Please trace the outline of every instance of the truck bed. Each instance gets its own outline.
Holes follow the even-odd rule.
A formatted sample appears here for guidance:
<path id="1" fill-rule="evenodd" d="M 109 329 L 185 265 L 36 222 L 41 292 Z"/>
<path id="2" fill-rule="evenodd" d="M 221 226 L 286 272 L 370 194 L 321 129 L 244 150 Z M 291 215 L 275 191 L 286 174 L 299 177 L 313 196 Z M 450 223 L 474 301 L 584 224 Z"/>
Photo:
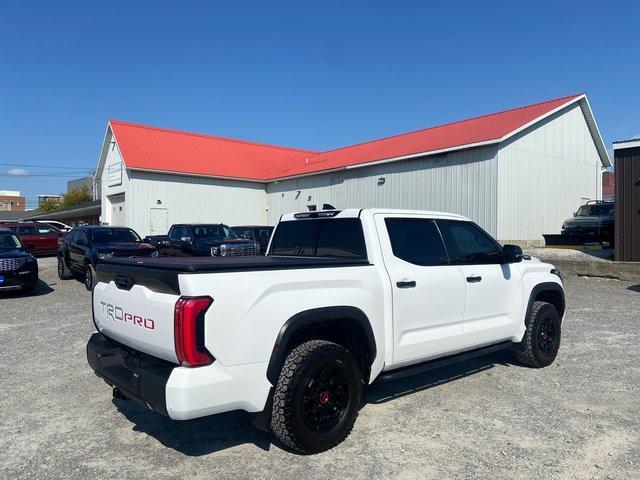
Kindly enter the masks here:
<path id="1" fill-rule="evenodd" d="M 271 270 L 279 270 L 348 267 L 371 265 L 367 259 L 300 257 L 270 256 L 240 256 L 238 257 L 164 257 L 123 259 L 113 258 L 97 266 L 97 281 L 108 283 L 114 279 L 118 286 L 130 289 L 134 284 L 145 285 L 155 291 L 167 293 L 179 293 L 178 280 L 178 274 L 185 274 Z"/>

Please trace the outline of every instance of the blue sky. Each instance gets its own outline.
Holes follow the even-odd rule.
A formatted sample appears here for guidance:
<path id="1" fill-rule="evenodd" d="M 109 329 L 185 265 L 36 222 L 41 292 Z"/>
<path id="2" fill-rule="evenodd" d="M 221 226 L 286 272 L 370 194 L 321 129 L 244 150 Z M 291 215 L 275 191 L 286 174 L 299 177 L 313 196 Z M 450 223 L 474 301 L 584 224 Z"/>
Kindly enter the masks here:
<path id="1" fill-rule="evenodd" d="M 66 189 L 66 180 L 95 168 L 107 120 L 111 118 L 292 146 L 327 149 L 583 91 L 587 92 L 606 143 L 640 135 L 640 60 L 640 4 L 636 2 L 526 2 L 292 1 L 102 1 L 50 1 L 4 0 L 0 4 L 0 163 L 20 166 L 0 165 L 0 189 L 20 189 L 34 205 L 37 193 L 59 193 Z"/>

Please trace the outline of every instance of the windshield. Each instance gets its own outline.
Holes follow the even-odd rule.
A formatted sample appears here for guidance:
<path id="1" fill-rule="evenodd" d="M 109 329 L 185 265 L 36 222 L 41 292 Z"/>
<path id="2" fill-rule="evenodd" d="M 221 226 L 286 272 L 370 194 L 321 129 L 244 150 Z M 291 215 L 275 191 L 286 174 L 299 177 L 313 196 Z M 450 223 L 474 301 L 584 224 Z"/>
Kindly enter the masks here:
<path id="1" fill-rule="evenodd" d="M 584 205 L 579 208 L 575 216 L 604 216 L 613 215 L 614 205 L 612 204 L 594 204 L 592 205 Z"/>
<path id="2" fill-rule="evenodd" d="M 2 232 L 4 233 L 0 233 L 0 250 L 13 250 L 18 249 L 22 247 L 22 245 L 18 238 L 14 234 L 10 233 L 6 233 Z"/>
<path id="3" fill-rule="evenodd" d="M 140 243 L 141 239 L 136 232 L 130 229 L 99 229 L 91 232 L 92 241 L 99 244 L 102 243 L 130 242 L 131 243 Z"/>
<path id="4" fill-rule="evenodd" d="M 219 224 L 221 225 L 202 225 L 193 227 L 194 235 L 196 240 L 205 239 L 216 239 L 237 238 L 238 236 L 231 228 L 225 225 Z"/>

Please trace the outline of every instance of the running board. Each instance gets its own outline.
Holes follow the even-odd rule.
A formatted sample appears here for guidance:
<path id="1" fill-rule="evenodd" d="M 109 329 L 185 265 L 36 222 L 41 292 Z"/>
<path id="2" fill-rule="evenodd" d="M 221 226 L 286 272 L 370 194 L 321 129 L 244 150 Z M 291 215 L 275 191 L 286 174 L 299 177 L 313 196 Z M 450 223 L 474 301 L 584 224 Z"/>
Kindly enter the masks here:
<path id="1" fill-rule="evenodd" d="M 411 365 L 386 372 L 381 373 L 378 377 L 378 381 L 384 382 L 391 381 L 422 373 L 443 367 L 449 366 L 460 362 L 499 351 L 512 347 L 514 344 L 510 341 L 504 342 L 457 354 L 421 363 L 415 365 Z"/>

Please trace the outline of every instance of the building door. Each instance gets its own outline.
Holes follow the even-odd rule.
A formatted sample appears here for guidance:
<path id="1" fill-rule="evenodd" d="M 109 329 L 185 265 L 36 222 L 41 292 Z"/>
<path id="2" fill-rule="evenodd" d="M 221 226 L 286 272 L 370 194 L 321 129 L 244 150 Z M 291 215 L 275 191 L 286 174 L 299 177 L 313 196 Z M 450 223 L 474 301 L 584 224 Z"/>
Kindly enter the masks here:
<path id="1" fill-rule="evenodd" d="M 125 194 L 121 194 L 108 197 L 111 205 L 111 217 L 110 226 L 126 226 Z"/>
<path id="2" fill-rule="evenodd" d="M 167 208 L 150 208 L 150 235 L 166 235 L 168 226 L 167 225 Z"/>

